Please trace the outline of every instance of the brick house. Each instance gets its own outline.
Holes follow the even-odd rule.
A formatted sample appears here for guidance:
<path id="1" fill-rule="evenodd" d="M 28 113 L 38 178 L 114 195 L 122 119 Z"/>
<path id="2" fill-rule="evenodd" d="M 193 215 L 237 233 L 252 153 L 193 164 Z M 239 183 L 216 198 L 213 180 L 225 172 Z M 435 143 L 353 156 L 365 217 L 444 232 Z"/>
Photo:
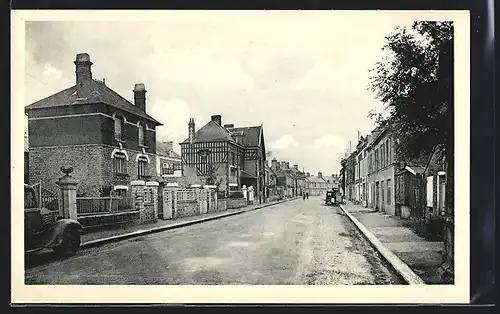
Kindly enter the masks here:
<path id="1" fill-rule="evenodd" d="M 182 175 L 181 158 L 179 154 L 174 151 L 173 146 L 173 141 L 156 141 L 156 172 L 160 180 L 173 177 L 175 178 L 183 176 Z"/>
<path id="2" fill-rule="evenodd" d="M 271 168 L 276 174 L 276 184 L 278 192 L 281 197 L 293 197 L 293 188 L 294 184 L 293 179 L 289 171 L 287 171 L 287 162 L 284 161 L 278 162 L 276 158 L 273 158 L 271 162 Z"/>
<path id="3" fill-rule="evenodd" d="M 396 215 L 394 186 L 396 166 L 396 162 L 394 152 L 394 142 L 392 134 L 388 128 L 378 130 L 374 130 L 371 142 L 368 144 L 370 148 L 370 155 L 368 158 L 368 175 L 367 180 L 371 194 L 370 198 L 372 201 L 369 207 L 377 209 L 390 215 Z"/>
<path id="4" fill-rule="evenodd" d="M 107 86 L 104 81 L 93 80 L 91 69 L 92 63 L 87 53 L 81 53 L 76 55 L 76 80 L 75 85 L 29 105 L 25 109 L 28 116 L 28 125 L 30 144 L 29 170 L 31 183 L 41 180 L 43 185 L 50 189 L 56 188 L 55 182 L 61 175 L 60 166 L 70 166 L 74 168 L 73 176 L 79 181 L 77 195 L 108 196 L 113 189 L 125 194 L 132 180 L 142 179 L 146 180 L 156 173 L 156 127 L 163 125 L 148 114 L 146 108 L 146 90 L 143 83 L 135 84 L 133 104 Z"/>
<path id="5" fill-rule="evenodd" d="M 323 177 L 322 172 L 318 172 L 318 176 L 310 176 L 307 178 L 309 186 L 309 194 L 314 196 L 325 195 L 326 193 L 327 187 L 327 183 L 325 179 Z"/>
<path id="6" fill-rule="evenodd" d="M 305 174 L 301 171 L 299 170 L 298 165 L 295 164 L 291 169 L 292 175 L 293 173 L 295 192 L 295 196 L 301 196 L 304 192 L 305 194 Z"/>

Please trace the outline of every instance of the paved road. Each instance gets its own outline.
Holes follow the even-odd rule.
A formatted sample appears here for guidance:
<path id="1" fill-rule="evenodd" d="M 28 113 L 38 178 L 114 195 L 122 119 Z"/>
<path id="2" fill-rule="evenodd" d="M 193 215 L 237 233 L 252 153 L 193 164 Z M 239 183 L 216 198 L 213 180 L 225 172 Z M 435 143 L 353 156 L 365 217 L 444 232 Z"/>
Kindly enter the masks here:
<path id="1" fill-rule="evenodd" d="M 345 284 L 401 284 L 397 277 L 391 272 L 339 208 L 324 206 L 321 198 L 311 198 L 305 201 L 301 199 L 217 220 L 136 238 L 81 251 L 76 256 L 27 269 L 25 275 L 27 284 L 257 284 L 261 285 L 292 284 L 340 285 Z"/>

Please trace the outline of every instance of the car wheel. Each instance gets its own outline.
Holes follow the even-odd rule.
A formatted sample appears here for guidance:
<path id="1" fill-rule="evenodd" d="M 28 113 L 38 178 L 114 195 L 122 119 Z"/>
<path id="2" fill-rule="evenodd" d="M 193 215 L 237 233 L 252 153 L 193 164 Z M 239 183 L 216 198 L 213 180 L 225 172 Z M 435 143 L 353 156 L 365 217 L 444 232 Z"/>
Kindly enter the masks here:
<path id="1" fill-rule="evenodd" d="M 66 230 L 63 235 L 63 238 L 61 243 L 59 246 L 55 247 L 54 251 L 59 255 L 74 255 L 78 250 L 80 246 L 80 236 L 76 231 L 72 230 Z"/>

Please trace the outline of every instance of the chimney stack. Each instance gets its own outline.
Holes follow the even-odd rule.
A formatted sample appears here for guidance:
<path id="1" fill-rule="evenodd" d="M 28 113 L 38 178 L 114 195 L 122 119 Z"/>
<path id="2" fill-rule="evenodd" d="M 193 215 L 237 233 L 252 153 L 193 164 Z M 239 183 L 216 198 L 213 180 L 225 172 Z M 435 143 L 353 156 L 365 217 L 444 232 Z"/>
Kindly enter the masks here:
<path id="1" fill-rule="evenodd" d="M 310 177 L 310 172 L 307 172 L 306 175 L 306 177 Z"/>
<path id="2" fill-rule="evenodd" d="M 189 141 L 192 144 L 194 140 L 195 129 L 195 125 L 194 118 L 190 118 L 188 125 Z"/>
<path id="3" fill-rule="evenodd" d="M 145 85 L 142 83 L 139 83 L 135 84 L 133 92 L 134 92 L 134 105 L 143 111 L 146 112 L 146 92 Z"/>
<path id="4" fill-rule="evenodd" d="M 221 115 L 212 115 L 211 118 L 211 120 L 220 126 L 222 126 L 221 119 Z"/>
<path id="5" fill-rule="evenodd" d="M 277 158 L 273 158 L 271 162 L 271 169 L 276 170 L 277 168 L 277 163 L 278 163 L 276 159 Z"/>
<path id="6" fill-rule="evenodd" d="M 289 162 L 286 162 L 286 169 L 289 169 Z"/>
<path id="7" fill-rule="evenodd" d="M 74 63 L 76 66 L 75 72 L 76 74 L 76 83 L 77 85 L 86 80 L 92 80 L 91 66 L 94 64 L 90 61 L 90 57 L 88 53 L 78 53 L 76 56 L 76 61 L 75 59 Z"/>
<path id="8" fill-rule="evenodd" d="M 318 172 L 318 178 L 322 178 L 320 179 L 324 178 L 322 176 L 322 172 Z"/>
<path id="9" fill-rule="evenodd" d="M 298 164 L 294 165 L 294 167 L 297 171 L 298 169 L 298 165 L 296 165 Z"/>

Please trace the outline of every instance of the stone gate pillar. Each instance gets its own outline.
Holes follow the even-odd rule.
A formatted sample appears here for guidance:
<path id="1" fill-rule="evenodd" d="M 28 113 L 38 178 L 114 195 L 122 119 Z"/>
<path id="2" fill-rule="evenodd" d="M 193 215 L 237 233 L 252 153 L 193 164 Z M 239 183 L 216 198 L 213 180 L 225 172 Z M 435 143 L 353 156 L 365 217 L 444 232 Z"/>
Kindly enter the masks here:
<path id="1" fill-rule="evenodd" d="M 134 198 L 135 208 L 135 209 L 139 211 L 140 219 L 140 223 L 142 223 L 146 221 L 146 214 L 144 204 L 145 185 L 145 181 L 141 180 L 134 180 L 136 181 L 131 181 L 131 191 Z"/>
<path id="2" fill-rule="evenodd" d="M 146 189 L 150 189 L 152 192 L 152 200 L 153 206 L 152 211 L 153 209 L 152 216 L 152 221 L 157 223 L 158 219 L 158 205 L 159 197 L 158 193 L 159 189 L 159 182 L 153 181 L 149 181 L 147 182 L 146 183 Z"/>
<path id="3" fill-rule="evenodd" d="M 60 187 L 59 208 L 59 215 L 66 218 L 77 220 L 76 192 L 77 188 L 77 181 L 69 174 L 73 172 L 73 167 L 61 167 L 61 170 L 65 175 L 60 178 L 56 183 Z"/>

